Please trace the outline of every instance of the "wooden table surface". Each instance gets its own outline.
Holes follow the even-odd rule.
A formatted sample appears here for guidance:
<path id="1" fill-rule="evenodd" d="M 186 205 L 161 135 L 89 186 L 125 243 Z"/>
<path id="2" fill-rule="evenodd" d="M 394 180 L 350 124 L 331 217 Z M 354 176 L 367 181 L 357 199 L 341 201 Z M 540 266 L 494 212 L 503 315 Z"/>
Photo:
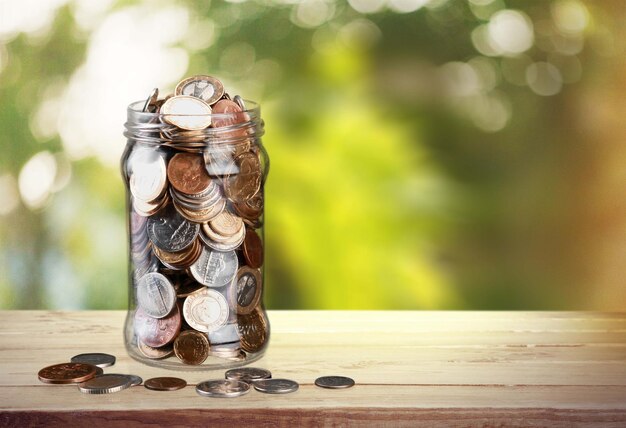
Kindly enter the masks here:
<path id="1" fill-rule="evenodd" d="M 626 427 L 626 314 L 581 312 L 269 311 L 272 335 L 267 355 L 253 365 L 271 370 L 274 377 L 292 378 L 301 384 L 299 391 L 285 395 L 266 395 L 255 391 L 234 399 L 219 399 L 197 396 L 194 387 L 199 381 L 224 377 L 224 371 L 174 372 L 143 365 L 127 357 L 122 338 L 124 311 L 60 312 L 36 311 L 0 311 L 0 426 L 97 426 L 105 422 L 110 426 L 206 426 L 211 424 L 235 427 L 246 425 L 265 426 L 451 426 L 577 426 Z M 37 380 L 37 371 L 44 366 L 68 361 L 72 355 L 84 352 L 104 352 L 116 355 L 117 363 L 104 372 L 131 373 L 146 378 L 168 374 L 185 378 L 190 385 L 180 391 L 156 392 L 137 386 L 111 395 L 89 395 L 80 393 L 75 385 L 44 385 Z M 327 390 L 313 386 L 314 378 L 324 375 L 346 375 L 355 379 L 357 386 L 344 390 Z"/>

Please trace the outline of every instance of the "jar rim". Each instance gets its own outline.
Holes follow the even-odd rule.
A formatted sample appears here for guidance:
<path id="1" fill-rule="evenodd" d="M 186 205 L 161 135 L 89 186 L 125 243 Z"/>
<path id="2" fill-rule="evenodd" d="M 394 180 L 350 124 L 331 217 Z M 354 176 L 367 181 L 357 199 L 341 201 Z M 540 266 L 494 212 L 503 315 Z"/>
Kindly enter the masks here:
<path id="1" fill-rule="evenodd" d="M 127 108 L 128 115 L 135 117 L 141 122 L 155 118 L 176 117 L 207 117 L 219 119 L 227 119 L 243 113 L 250 116 L 252 121 L 253 119 L 260 117 L 260 104 L 254 101 L 245 99 L 243 99 L 246 109 L 240 112 L 226 113 L 196 114 L 191 115 L 189 114 L 169 114 L 155 113 L 143 111 L 143 107 L 146 101 L 136 101 L 129 104 Z"/>

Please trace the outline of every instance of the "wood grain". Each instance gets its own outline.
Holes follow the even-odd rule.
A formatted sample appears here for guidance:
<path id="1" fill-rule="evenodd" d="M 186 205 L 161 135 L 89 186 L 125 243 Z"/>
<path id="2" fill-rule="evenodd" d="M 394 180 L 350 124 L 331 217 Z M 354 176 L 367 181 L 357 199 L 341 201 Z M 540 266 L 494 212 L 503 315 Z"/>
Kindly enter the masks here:
<path id="1" fill-rule="evenodd" d="M 237 399 L 223 400 L 199 397 L 193 386 L 203 380 L 223 377 L 223 371 L 173 372 L 142 365 L 126 356 L 122 340 L 123 311 L 59 312 L 35 311 L 0 311 L 0 426 L 52 426 L 99 425 L 105 422 L 112 426 L 152 425 L 187 426 L 225 425 L 292 426 L 402 426 L 626 426 L 626 313 L 557 312 L 269 311 L 272 339 L 266 356 L 254 365 L 270 369 L 276 377 L 289 377 L 301 383 L 299 392 L 283 396 L 264 395 L 255 391 Z M 138 386 L 116 394 L 96 396 L 82 394 L 72 385 L 43 385 L 36 379 L 39 368 L 63 361 L 81 352 L 105 352 L 117 355 L 117 363 L 105 372 L 133 373 L 145 378 L 168 374 L 185 378 L 190 386 L 175 392 L 154 392 Z M 352 376 L 358 384 L 349 390 L 330 391 L 313 386 L 314 378 L 327 374 Z"/>

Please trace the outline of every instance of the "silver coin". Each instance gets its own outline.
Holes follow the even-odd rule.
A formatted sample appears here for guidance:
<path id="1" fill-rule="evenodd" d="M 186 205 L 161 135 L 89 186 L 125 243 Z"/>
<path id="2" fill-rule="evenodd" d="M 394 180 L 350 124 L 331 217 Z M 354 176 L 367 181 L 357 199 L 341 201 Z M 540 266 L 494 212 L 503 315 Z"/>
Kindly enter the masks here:
<path id="1" fill-rule="evenodd" d="M 187 131 L 196 131 L 204 129 L 210 126 L 211 122 L 211 115 L 212 111 L 210 106 L 202 100 L 191 96 L 180 95 L 172 97 L 165 101 L 160 110 L 161 115 L 161 119 L 165 122 Z"/>
<path id="2" fill-rule="evenodd" d="M 208 237 L 204 232 L 199 234 L 201 239 L 208 247 L 217 252 L 224 253 L 232 252 L 240 246 L 245 238 L 245 230 L 244 232 L 237 241 L 223 243 L 217 242 Z"/>
<path id="3" fill-rule="evenodd" d="M 238 267 L 238 261 L 236 253 L 233 251 L 223 252 L 211 250 L 207 248 L 203 248 L 201 255 L 195 263 L 190 267 L 190 271 L 193 277 L 199 282 L 206 286 L 215 288 L 222 287 L 232 282 L 236 274 Z"/>
<path id="4" fill-rule="evenodd" d="M 340 376 L 325 376 L 315 379 L 315 385 L 323 388 L 336 389 L 349 388 L 355 385 L 354 380 L 348 377 Z"/>
<path id="5" fill-rule="evenodd" d="M 117 392 L 125 389 L 131 386 L 132 380 L 129 376 L 120 374 L 102 374 L 79 384 L 78 387 L 81 392 L 89 394 L 105 394 Z"/>
<path id="6" fill-rule="evenodd" d="M 153 244 L 164 251 L 171 252 L 179 252 L 189 247 L 194 241 L 198 235 L 200 230 L 200 225 L 188 221 L 176 211 L 172 206 L 167 209 L 162 211 L 156 215 L 149 218 L 147 223 L 148 235 Z"/>
<path id="7" fill-rule="evenodd" d="M 271 378 L 271 372 L 268 370 L 260 368 L 248 367 L 242 367 L 229 370 L 225 373 L 226 379 L 234 380 L 238 380 L 249 383 L 262 379 L 267 379 Z"/>
<path id="8" fill-rule="evenodd" d="M 196 330 L 207 333 L 215 331 L 221 328 L 228 320 L 230 311 L 228 303 L 223 295 L 215 290 L 205 288 L 186 297 L 183 306 L 183 314 L 184 318 L 189 325 Z"/>
<path id="9" fill-rule="evenodd" d="M 154 88 L 153 90 L 145 102 L 142 111 L 145 112 L 149 112 L 150 107 L 151 106 L 155 107 L 155 104 L 158 98 L 159 92 L 158 88 Z"/>
<path id="10" fill-rule="evenodd" d="M 185 95 L 194 97 L 202 100 L 211 105 L 218 101 L 224 95 L 224 88 L 222 82 L 212 76 L 198 75 L 186 79 L 182 81 L 175 87 L 175 95 Z"/>
<path id="11" fill-rule="evenodd" d="M 127 376 L 130 378 L 131 382 L 131 386 L 138 386 L 142 384 L 143 383 L 143 379 L 139 376 L 130 374 L 125 376 Z"/>
<path id="12" fill-rule="evenodd" d="M 196 387 L 196 391 L 199 395 L 211 397 L 229 398 L 241 396 L 249 392 L 250 388 L 249 384 L 245 382 L 236 380 L 221 379 L 217 380 L 210 380 L 199 383 Z"/>
<path id="13" fill-rule="evenodd" d="M 84 363 L 93 365 L 101 368 L 108 367 L 114 365 L 116 360 L 115 356 L 109 354 L 101 353 L 84 353 L 75 356 L 71 358 L 71 363 Z"/>
<path id="14" fill-rule="evenodd" d="M 233 97 L 233 101 L 235 102 L 241 107 L 242 111 L 246 111 L 246 107 L 244 102 L 241 96 L 237 95 Z"/>
<path id="15" fill-rule="evenodd" d="M 151 203 L 156 199 L 164 192 L 167 182 L 167 175 L 165 161 L 158 151 L 148 148 L 140 148 L 132 152 L 128 160 L 130 178 L 129 179 L 129 187 L 132 194 L 135 198 L 145 203 Z"/>
<path id="16" fill-rule="evenodd" d="M 176 293 L 174 288 L 170 281 L 162 274 L 155 272 L 151 272 L 140 278 L 136 286 L 137 300 L 138 305 L 142 308 L 147 315 L 154 318 L 162 318 L 169 314 L 173 308 L 176 302 Z"/>
<path id="17" fill-rule="evenodd" d="M 284 379 L 264 379 L 256 381 L 252 384 L 256 390 L 264 393 L 275 394 L 282 394 L 289 393 L 297 391 L 299 387 L 298 383 L 292 380 Z"/>

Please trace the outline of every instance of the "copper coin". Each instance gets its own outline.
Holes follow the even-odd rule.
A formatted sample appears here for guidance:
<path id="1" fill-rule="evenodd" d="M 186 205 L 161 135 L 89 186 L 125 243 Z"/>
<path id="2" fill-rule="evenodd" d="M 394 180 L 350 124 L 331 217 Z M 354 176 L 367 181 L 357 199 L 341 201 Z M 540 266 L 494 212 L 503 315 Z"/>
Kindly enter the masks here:
<path id="1" fill-rule="evenodd" d="M 176 355 L 184 364 L 195 365 L 201 364 L 205 361 L 209 354 L 209 342 L 205 334 L 192 330 L 180 332 L 180 334 L 174 342 L 174 351 Z"/>
<path id="2" fill-rule="evenodd" d="M 161 359 L 166 358 L 170 356 L 174 353 L 172 345 L 168 345 L 158 348 L 149 346 L 140 341 L 138 342 L 138 348 L 142 355 L 150 359 Z"/>
<path id="3" fill-rule="evenodd" d="M 164 318 L 159 319 L 150 317 L 140 308 L 136 310 L 134 318 L 134 328 L 139 341 L 151 347 L 159 348 L 173 341 L 180 329 L 181 325 L 181 316 L 177 306 L 175 304 L 172 312 Z"/>
<path id="4" fill-rule="evenodd" d="M 247 265 L 254 269 L 259 268 L 263 265 L 264 253 L 263 248 L 263 244 L 259 236 L 253 229 L 247 228 L 245 237 L 243 245 L 243 252 Z"/>
<path id="5" fill-rule="evenodd" d="M 98 368 L 94 365 L 82 363 L 63 363 L 46 367 L 40 370 L 38 374 L 38 377 L 41 382 L 51 384 L 66 384 L 83 382 L 96 376 L 98 372 Z"/>
<path id="6" fill-rule="evenodd" d="M 237 274 L 237 314 L 249 314 L 257 307 L 260 301 L 262 286 L 262 277 L 260 271 L 257 269 L 253 269 L 248 266 L 241 267 Z"/>
<path id="7" fill-rule="evenodd" d="M 235 161 L 239 168 L 239 173 L 224 180 L 224 190 L 227 197 L 233 201 L 238 202 L 243 202 L 253 197 L 260 189 L 262 178 L 261 164 L 258 156 L 250 152 L 246 152 L 238 156 Z"/>
<path id="8" fill-rule="evenodd" d="M 226 99 L 222 99 L 213 106 L 212 114 L 214 115 L 212 119 L 212 127 L 215 128 L 230 127 L 234 125 L 242 124 L 248 122 L 249 118 L 247 114 L 242 112 L 241 107 L 236 102 Z M 225 138 L 246 138 L 248 135 L 247 126 L 236 127 L 236 129 L 228 130 L 219 135 Z"/>
<path id="9" fill-rule="evenodd" d="M 264 203 L 264 198 L 261 190 L 251 198 L 245 201 L 234 201 L 233 205 L 238 214 L 245 220 L 255 221 L 263 213 Z"/>
<path id="10" fill-rule="evenodd" d="M 255 353 L 262 349 L 266 343 L 269 335 L 268 327 L 268 323 L 265 317 L 264 312 L 261 308 L 257 307 L 251 314 L 238 315 L 238 330 L 242 349 L 248 352 Z"/>
<path id="11" fill-rule="evenodd" d="M 158 377 L 149 379 L 144 382 L 144 386 L 148 389 L 158 391 L 171 391 L 178 390 L 184 388 L 188 383 L 184 380 L 179 378 L 171 377 Z"/>
<path id="12" fill-rule="evenodd" d="M 211 179 L 206 170 L 205 163 L 203 156 L 197 154 L 187 153 L 178 153 L 170 160 L 167 169 L 167 175 L 172 186 L 179 191 L 188 194 L 197 194 L 207 189 L 211 183 Z"/>

